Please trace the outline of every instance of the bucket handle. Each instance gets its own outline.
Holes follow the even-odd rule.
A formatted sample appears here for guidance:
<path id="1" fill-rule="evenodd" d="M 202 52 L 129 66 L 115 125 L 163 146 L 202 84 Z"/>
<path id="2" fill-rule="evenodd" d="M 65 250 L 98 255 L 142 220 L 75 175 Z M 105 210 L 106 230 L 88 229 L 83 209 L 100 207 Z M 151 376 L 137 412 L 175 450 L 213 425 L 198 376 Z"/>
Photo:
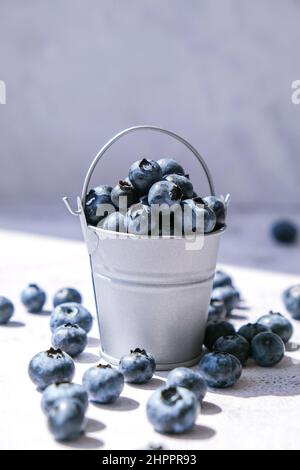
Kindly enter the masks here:
<path id="1" fill-rule="evenodd" d="M 211 194 L 211 195 L 215 195 L 214 183 L 210 172 L 208 167 L 204 159 L 196 149 L 187 141 L 183 138 L 177 134 L 173 132 L 156 126 L 150 125 L 140 125 L 128 128 L 120 132 L 110 139 L 100 150 L 95 157 L 90 166 L 86 175 L 83 186 L 81 195 L 82 207 L 84 207 L 88 188 L 93 173 L 95 168 L 99 161 L 107 150 L 117 141 L 122 137 L 132 132 L 140 130 L 149 130 L 159 132 L 167 135 L 173 138 L 181 143 L 191 151 L 197 159 L 201 165 L 207 178 Z M 68 198 L 64 196 L 63 200 L 67 208 L 72 215 L 78 215 L 81 213 L 81 209 L 79 207 L 75 212 L 71 207 Z"/>

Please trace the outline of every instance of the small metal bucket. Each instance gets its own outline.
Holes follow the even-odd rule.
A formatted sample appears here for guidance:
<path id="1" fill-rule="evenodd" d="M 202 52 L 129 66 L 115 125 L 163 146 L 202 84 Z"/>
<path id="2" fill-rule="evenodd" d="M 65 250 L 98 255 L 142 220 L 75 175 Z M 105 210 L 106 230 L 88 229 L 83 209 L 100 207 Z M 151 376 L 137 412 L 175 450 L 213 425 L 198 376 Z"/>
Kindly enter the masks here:
<path id="1" fill-rule="evenodd" d="M 97 154 L 88 171 L 83 187 L 81 198 L 77 197 L 78 209 L 73 212 L 67 198 L 63 200 L 71 213 L 80 216 L 83 234 L 89 254 L 100 334 L 101 356 L 110 363 L 117 365 L 121 356 L 138 347 L 145 349 L 155 357 L 158 370 L 168 370 L 178 366 L 191 366 L 197 362 L 201 354 L 214 273 L 215 271 L 220 238 L 225 228 L 205 235 L 202 249 L 188 250 L 185 237 L 146 237 L 106 231 L 87 224 L 84 212 L 85 200 L 92 174 L 99 160 L 110 146 L 124 135 L 137 130 L 149 130 L 161 132 L 174 138 L 186 146 L 200 162 L 207 177 L 211 194 L 215 194 L 212 178 L 205 162 L 197 150 L 184 139 L 170 131 L 153 126 L 137 126 L 125 130 L 113 137 Z"/>

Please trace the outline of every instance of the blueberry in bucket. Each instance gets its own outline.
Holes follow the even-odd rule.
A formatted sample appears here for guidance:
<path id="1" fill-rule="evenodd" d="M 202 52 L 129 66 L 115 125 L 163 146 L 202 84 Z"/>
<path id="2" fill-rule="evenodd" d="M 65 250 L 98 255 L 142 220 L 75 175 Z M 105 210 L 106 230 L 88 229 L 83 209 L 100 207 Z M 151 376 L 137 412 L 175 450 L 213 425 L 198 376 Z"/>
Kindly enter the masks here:
<path id="1" fill-rule="evenodd" d="M 168 181 L 160 181 L 151 186 L 148 196 L 148 200 L 150 205 L 155 204 L 159 205 L 166 204 L 169 206 L 171 206 L 180 202 L 182 198 L 182 191 L 179 186 L 172 182 Z"/>
<path id="2" fill-rule="evenodd" d="M 182 201 L 183 215 L 183 227 L 185 235 L 196 233 L 208 233 L 213 231 L 215 227 L 216 223 L 216 217 L 213 211 L 209 207 L 201 203 L 199 197 L 196 201 L 192 199 L 187 199 Z"/>
<path id="3" fill-rule="evenodd" d="M 137 203 L 139 204 L 132 205 L 128 210 L 125 216 L 124 221 L 125 227 L 127 232 L 129 233 L 141 235 L 148 235 L 151 230 L 151 224 L 154 220 L 154 218 L 151 218 L 151 210 L 148 205 L 144 205 L 141 203 Z"/>
<path id="4" fill-rule="evenodd" d="M 147 416 L 156 431 L 162 433 L 172 433 L 177 434 L 187 432 L 194 426 L 199 410 L 199 403 L 195 394 L 187 389 L 182 387 L 169 387 L 168 386 L 157 390 L 152 394 L 147 403 Z"/>
<path id="5" fill-rule="evenodd" d="M 0 296 L 0 325 L 6 324 L 10 319 L 12 316 L 14 312 L 14 306 L 12 302 L 7 298 L 3 296 Z"/>
<path id="6" fill-rule="evenodd" d="M 123 356 L 120 360 L 119 365 L 119 369 L 123 374 L 127 383 L 143 384 L 149 381 L 152 377 L 154 373 L 156 368 L 156 364 L 153 356 L 149 354 L 143 349 L 136 348 L 135 350 L 131 350 L 130 354 Z"/>
<path id="7" fill-rule="evenodd" d="M 105 211 L 103 215 L 99 215 L 99 207 L 103 204 L 112 205 L 111 195 L 112 187 L 108 185 L 101 185 L 90 190 L 87 195 L 85 205 L 85 214 L 88 224 L 94 225 L 96 226 L 107 214 Z"/>
<path id="8" fill-rule="evenodd" d="M 224 198 L 220 197 L 212 196 L 208 196 L 203 198 L 205 203 L 207 204 L 210 209 L 214 212 L 216 216 L 216 220 L 218 225 L 222 225 L 225 223 L 226 217 L 227 205 Z"/>
<path id="9" fill-rule="evenodd" d="M 113 212 L 102 221 L 99 226 L 101 229 L 117 232 L 126 232 L 125 220 L 124 215 L 120 212 Z"/>
<path id="10" fill-rule="evenodd" d="M 118 184 L 114 187 L 111 193 L 111 198 L 114 205 L 118 208 L 124 208 L 129 207 L 133 204 L 138 201 L 138 194 L 136 190 L 131 183 L 125 180 L 120 180 Z"/>
<path id="11" fill-rule="evenodd" d="M 55 307 L 63 303 L 70 302 L 81 303 L 82 301 L 82 297 L 79 291 L 73 288 L 67 287 L 61 289 L 55 293 L 53 301 L 54 308 Z"/>
<path id="12" fill-rule="evenodd" d="M 59 349 L 55 350 L 52 346 L 49 350 L 38 353 L 32 358 L 29 364 L 28 371 L 30 377 L 39 390 L 44 390 L 49 385 L 53 383 L 67 381 L 72 381 L 75 371 L 75 366 L 71 357 L 67 354 Z"/>
<path id="13" fill-rule="evenodd" d="M 170 174 L 166 176 L 165 175 L 164 180 L 171 182 L 175 184 L 181 189 L 182 193 L 182 198 L 185 199 L 189 199 L 193 197 L 193 186 L 191 182 L 186 176 L 175 174 Z"/>
<path id="14" fill-rule="evenodd" d="M 183 168 L 176 160 L 168 158 L 162 158 L 164 159 L 160 159 L 156 162 L 158 163 L 160 167 L 162 172 L 162 176 L 168 175 L 170 174 L 185 175 L 185 172 Z"/>
<path id="15" fill-rule="evenodd" d="M 54 309 L 51 315 L 50 320 L 50 326 L 52 333 L 57 328 L 62 325 L 69 323 L 77 325 L 83 329 L 88 333 L 92 327 L 93 319 L 91 313 L 84 307 L 80 304 L 72 302 L 59 305 Z"/>
<path id="16" fill-rule="evenodd" d="M 100 365 L 92 367 L 84 373 L 82 382 L 84 387 L 88 394 L 91 401 L 105 404 L 114 402 L 120 395 L 124 386 L 124 375 L 117 369 L 113 368 L 109 365 L 98 364 Z"/>
<path id="17" fill-rule="evenodd" d="M 60 349 L 64 351 L 72 357 L 76 356 L 83 352 L 87 344 L 87 334 L 85 330 L 80 327 L 76 324 L 67 323 L 56 328 L 52 336 L 52 344 L 56 349 Z"/>
<path id="18" fill-rule="evenodd" d="M 134 187 L 138 191 L 140 195 L 146 194 L 149 190 L 151 186 L 162 178 L 162 171 L 160 165 L 156 161 L 143 158 L 133 163 L 130 168 L 128 176 L 131 183 Z"/>
<path id="19" fill-rule="evenodd" d="M 45 291 L 35 284 L 30 284 L 22 291 L 21 296 L 21 300 L 24 305 L 30 313 L 37 313 L 41 312 L 46 301 L 46 295 Z"/>

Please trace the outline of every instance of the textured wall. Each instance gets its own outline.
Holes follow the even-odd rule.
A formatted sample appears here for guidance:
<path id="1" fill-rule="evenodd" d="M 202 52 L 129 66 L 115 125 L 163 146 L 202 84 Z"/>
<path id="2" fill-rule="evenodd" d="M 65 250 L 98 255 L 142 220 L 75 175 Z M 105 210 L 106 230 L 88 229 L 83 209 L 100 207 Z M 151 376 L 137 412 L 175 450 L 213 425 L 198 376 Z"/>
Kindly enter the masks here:
<path id="1" fill-rule="evenodd" d="M 0 78 L 7 84 L 7 105 L 0 105 L 0 199 L 11 205 L 19 201 L 30 204 L 40 201 L 52 203 L 64 194 L 75 195 L 80 191 L 84 174 L 91 159 L 105 141 L 122 128 L 141 123 L 153 123 L 178 131 L 201 150 L 211 167 L 219 192 L 231 191 L 234 204 L 246 203 L 254 206 L 263 199 L 268 204 L 299 203 L 300 145 L 300 107 L 291 103 L 291 82 L 299 77 L 300 2 L 293 0 L 217 0 L 86 0 L 0 0 Z M 136 138 L 131 136 L 111 150 L 98 173 L 98 182 L 113 182 L 124 175 L 129 163 L 141 155 L 152 157 L 174 155 L 183 161 L 197 183 L 198 191 L 205 193 L 207 189 L 196 164 L 178 144 L 170 145 L 168 139 L 147 134 Z"/>

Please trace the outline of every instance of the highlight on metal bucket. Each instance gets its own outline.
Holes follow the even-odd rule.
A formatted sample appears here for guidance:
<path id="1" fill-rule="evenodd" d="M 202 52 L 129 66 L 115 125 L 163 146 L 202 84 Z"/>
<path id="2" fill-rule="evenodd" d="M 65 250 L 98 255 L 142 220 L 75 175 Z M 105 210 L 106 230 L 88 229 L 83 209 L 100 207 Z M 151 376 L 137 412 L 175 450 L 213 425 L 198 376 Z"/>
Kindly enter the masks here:
<path id="1" fill-rule="evenodd" d="M 80 218 L 83 235 L 89 255 L 100 335 L 102 357 L 111 364 L 117 365 L 121 357 L 136 348 L 141 348 L 154 355 L 159 370 L 167 370 L 179 366 L 191 366 L 198 361 L 201 353 L 220 239 L 226 228 L 225 219 L 230 195 L 216 197 L 212 176 L 204 159 L 190 143 L 175 133 L 155 126 L 143 125 L 126 129 L 116 135 L 102 147 L 90 165 L 83 184 L 81 197 L 77 197 L 77 208 L 73 211 L 67 197 L 63 199 L 69 211 Z M 130 167 L 128 178 L 117 183 L 114 188 L 104 185 L 89 190 L 90 181 L 97 164 L 106 152 L 114 143 L 128 134 L 136 131 L 149 131 L 163 133 L 184 145 L 198 160 L 208 181 L 210 196 L 200 197 L 195 194 L 191 181 L 180 164 L 171 159 L 153 160 L 140 159 Z"/>

